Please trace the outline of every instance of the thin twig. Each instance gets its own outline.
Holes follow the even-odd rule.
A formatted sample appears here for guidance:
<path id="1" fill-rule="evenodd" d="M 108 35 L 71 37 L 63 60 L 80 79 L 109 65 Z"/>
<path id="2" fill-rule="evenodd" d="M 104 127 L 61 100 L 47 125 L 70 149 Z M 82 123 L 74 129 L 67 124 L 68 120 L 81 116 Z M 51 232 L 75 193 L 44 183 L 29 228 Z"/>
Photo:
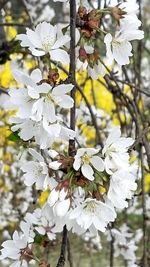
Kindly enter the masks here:
<path id="1" fill-rule="evenodd" d="M 5 23 L 0 23 L 0 27 L 6 26 L 9 27 L 14 27 L 12 26 L 17 27 L 29 27 L 32 25 L 30 24 L 23 24 L 14 22 L 10 23 L 3 22 Z"/>

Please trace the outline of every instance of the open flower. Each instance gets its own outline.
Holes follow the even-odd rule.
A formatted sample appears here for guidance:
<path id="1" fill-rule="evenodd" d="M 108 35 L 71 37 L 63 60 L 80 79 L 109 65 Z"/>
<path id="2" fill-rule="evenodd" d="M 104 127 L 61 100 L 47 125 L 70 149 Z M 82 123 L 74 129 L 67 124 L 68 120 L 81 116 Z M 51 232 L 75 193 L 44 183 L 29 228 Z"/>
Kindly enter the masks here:
<path id="1" fill-rule="evenodd" d="M 26 141 L 35 138 L 36 143 L 40 146 L 41 149 L 45 149 L 50 147 L 54 142 L 61 140 L 65 140 L 74 139 L 75 135 L 74 131 L 66 127 L 61 125 L 59 121 L 56 121 L 58 122 L 52 124 L 48 124 L 46 120 L 43 120 L 39 122 L 34 121 L 30 119 L 22 119 L 18 117 L 13 116 L 10 118 L 10 122 L 14 124 L 11 128 L 12 131 L 19 131 L 18 135 L 24 140 Z"/>
<path id="2" fill-rule="evenodd" d="M 89 148 L 80 148 L 79 150 L 78 148 L 76 155 L 75 154 L 75 159 L 73 164 L 73 168 L 78 171 L 81 166 L 81 171 L 83 175 L 84 176 L 88 179 L 92 181 L 94 180 L 94 169 L 101 172 L 104 170 L 104 164 L 102 159 L 97 155 L 99 151 L 99 149 Z"/>
<path id="3" fill-rule="evenodd" d="M 21 34 L 17 35 L 17 39 L 21 41 L 21 46 L 24 47 L 28 47 L 34 56 L 42 56 L 48 53 L 49 53 L 52 60 L 59 61 L 63 63 L 64 64 L 68 64 L 69 62 L 69 56 L 67 52 L 60 48 L 62 48 L 68 41 L 69 43 L 70 37 L 67 35 L 63 35 L 57 27 L 52 25 L 51 24 L 44 21 L 44 22 L 40 23 L 36 26 L 35 31 L 32 30 L 28 28 L 26 30 L 26 34 Z"/>
<path id="4" fill-rule="evenodd" d="M 11 267 L 26 267 L 28 266 L 27 262 L 29 262 L 32 258 L 32 252 L 30 244 L 33 243 L 35 234 L 34 235 L 33 231 L 30 231 L 30 224 L 29 224 L 25 222 L 21 222 L 21 232 L 15 231 L 13 235 L 12 240 L 8 240 L 3 242 L 2 245 L 0 260 L 1 259 L 9 258 L 15 260 L 10 266 Z"/>
<path id="5" fill-rule="evenodd" d="M 126 207 L 128 207 L 128 201 L 127 203 L 126 199 L 131 199 L 132 196 L 134 191 L 137 189 L 137 185 L 135 182 L 136 176 L 130 172 L 126 170 L 119 170 L 113 174 L 110 180 L 110 185 L 107 196 L 109 200 L 113 203 L 114 207 L 119 208 L 117 209 L 122 209 Z"/>
<path id="6" fill-rule="evenodd" d="M 110 133 L 105 143 L 105 145 L 102 151 L 103 155 L 105 155 L 105 167 L 108 174 L 112 174 L 118 170 L 119 169 L 127 169 L 129 166 L 129 155 L 127 152 L 128 148 L 134 143 L 134 139 L 130 138 L 121 137 L 121 132 L 119 127 L 114 127 Z"/>
<path id="7" fill-rule="evenodd" d="M 35 150 L 30 148 L 29 151 L 29 153 L 33 156 L 34 160 L 25 162 L 21 168 L 23 172 L 25 172 L 24 176 L 23 174 L 24 182 L 27 186 L 32 186 L 35 182 L 37 190 L 46 190 L 48 186 L 49 185 L 51 189 L 55 187 L 57 184 L 57 182 L 51 177 L 50 179 L 48 171 L 48 167 L 44 160 L 44 159 L 41 154 L 40 154 L 36 151 Z"/>
<path id="8" fill-rule="evenodd" d="M 113 37 L 110 33 L 106 34 L 105 39 L 104 37 L 104 42 L 106 45 L 106 55 L 108 59 L 109 64 L 113 64 L 112 63 L 114 59 L 120 66 L 124 65 L 129 64 L 129 57 L 133 56 L 132 55 L 132 46 L 130 42 L 130 41 L 134 40 L 138 40 L 143 39 L 144 35 L 144 32 L 138 29 L 139 25 L 137 21 L 136 20 L 133 24 L 129 22 L 123 23 L 120 29 L 116 32 L 115 37 Z"/>
<path id="9" fill-rule="evenodd" d="M 57 118 L 55 112 L 55 105 L 58 105 L 63 108 L 68 108 L 66 109 L 73 107 L 73 103 L 74 103 L 73 99 L 68 95 L 66 94 L 69 92 L 73 89 L 73 85 L 71 84 L 61 84 L 53 88 L 49 85 L 45 83 L 35 89 L 32 89 L 32 93 L 30 90 L 29 93 L 32 98 L 36 98 L 36 100 L 33 105 L 32 110 L 32 115 L 31 117 L 33 120 L 40 121 L 43 117 L 48 121 L 52 123 L 56 121 Z"/>
<path id="10" fill-rule="evenodd" d="M 110 222 L 115 220 L 116 216 L 116 214 L 113 208 L 110 207 L 106 204 L 102 202 L 95 199 L 89 198 L 86 199 L 86 200 L 76 207 L 70 212 L 69 218 L 71 219 L 75 219 L 78 225 L 86 231 L 87 229 L 94 228 L 91 230 L 98 230 L 102 232 L 105 232 L 107 224 Z"/>
<path id="11" fill-rule="evenodd" d="M 69 109 L 73 107 L 74 100 L 67 94 L 73 89 L 73 84 L 61 84 L 53 87 L 46 83 L 38 84 L 42 79 L 42 75 L 41 71 L 37 68 L 38 69 L 33 70 L 30 76 L 24 73 L 17 69 L 13 70 L 14 78 L 19 82 L 23 83 L 26 87 L 19 90 L 12 89 L 9 91 L 10 97 L 10 102 L 14 104 L 18 109 L 17 115 L 21 118 L 30 118 L 36 121 L 41 121 L 43 117 L 49 122 L 54 123 L 57 119 L 55 112 L 55 106 L 57 105 L 63 108 Z"/>

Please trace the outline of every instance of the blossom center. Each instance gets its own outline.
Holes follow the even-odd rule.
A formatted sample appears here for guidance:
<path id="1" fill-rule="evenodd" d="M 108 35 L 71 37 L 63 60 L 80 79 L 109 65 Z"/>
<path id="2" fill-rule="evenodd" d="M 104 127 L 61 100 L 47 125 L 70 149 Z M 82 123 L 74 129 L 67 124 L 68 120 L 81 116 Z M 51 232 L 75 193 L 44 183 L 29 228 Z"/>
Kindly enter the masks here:
<path id="1" fill-rule="evenodd" d="M 111 145 L 109 148 L 109 152 L 116 152 L 116 149 L 114 145 Z"/>
<path id="2" fill-rule="evenodd" d="M 42 42 L 42 46 L 45 51 L 48 52 L 49 52 L 53 45 L 54 45 L 55 41 L 55 37 L 50 36 L 46 36 L 43 40 Z"/>
<path id="3" fill-rule="evenodd" d="M 85 208 L 86 211 L 91 213 L 95 213 L 96 211 L 96 205 L 95 201 L 92 201 L 88 202 L 86 207 Z"/>
<path id="4" fill-rule="evenodd" d="M 85 153 L 82 157 L 82 162 L 85 164 L 89 164 L 90 162 L 91 156 L 90 156 L 86 154 Z"/>
<path id="5" fill-rule="evenodd" d="M 42 166 L 38 166 L 38 167 L 34 172 L 35 177 L 37 177 L 37 178 L 41 175 L 43 171 L 43 167 Z"/>

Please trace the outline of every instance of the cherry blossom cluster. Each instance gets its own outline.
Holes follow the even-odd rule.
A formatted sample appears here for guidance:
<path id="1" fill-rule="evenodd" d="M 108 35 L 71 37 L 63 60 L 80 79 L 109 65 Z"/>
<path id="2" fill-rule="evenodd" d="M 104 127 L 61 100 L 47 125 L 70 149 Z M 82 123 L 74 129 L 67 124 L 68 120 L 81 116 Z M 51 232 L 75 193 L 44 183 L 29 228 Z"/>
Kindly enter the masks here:
<path id="1" fill-rule="evenodd" d="M 36 26 L 35 30 L 27 29 L 25 34 L 18 34 L 17 39 L 21 41 L 21 46 L 29 49 L 30 53 L 39 59 L 48 60 L 50 67 L 48 71 L 39 67 L 35 69 L 29 74 L 24 70 L 20 70 L 13 65 L 12 70 L 15 80 L 19 83 L 19 88 L 11 88 L 9 92 L 9 104 L 16 110 L 16 114 L 11 117 L 12 131 L 17 132 L 21 139 L 25 141 L 29 140 L 34 144 L 28 150 L 28 159 L 22 164 L 23 178 L 25 185 L 29 187 L 33 186 L 42 192 L 47 190 L 49 196 L 41 209 L 37 209 L 31 213 L 27 213 L 20 225 L 20 231 L 15 231 L 11 240 L 7 240 L 3 244 L 1 259 L 9 258 L 15 261 L 10 266 L 25 266 L 33 260 L 38 261 L 34 252 L 34 245 L 37 234 L 52 240 L 56 238 L 56 234 L 63 231 L 64 226 L 70 231 L 79 235 L 84 235 L 88 232 L 90 236 L 98 236 L 98 232 L 105 232 L 108 225 L 116 219 L 117 211 L 128 207 L 128 200 L 132 198 L 134 192 L 137 188 L 136 180 L 137 174 L 137 163 L 130 164 L 129 148 L 133 145 L 134 141 L 131 137 L 122 137 L 119 127 L 111 128 L 103 147 L 78 147 L 75 156 L 69 156 L 64 144 L 62 151 L 55 149 L 61 143 L 75 138 L 76 133 L 67 126 L 63 118 L 64 110 L 70 110 L 75 103 L 69 94 L 73 89 L 74 85 L 70 83 L 69 78 L 62 81 L 56 69 L 52 67 L 52 63 L 61 64 L 69 64 L 69 32 L 60 26 L 54 26 L 46 22 L 42 22 Z M 132 46 L 130 41 L 143 38 L 143 31 L 139 30 L 141 23 L 136 15 L 138 7 L 135 1 L 127 1 L 117 6 L 107 8 L 103 10 L 89 10 L 84 6 L 80 6 L 77 13 L 76 30 L 76 60 L 77 70 L 81 68 L 88 71 L 89 76 L 95 79 L 105 73 L 100 52 L 96 47 L 96 43 L 103 35 L 103 45 L 106 44 L 106 56 L 110 63 L 114 60 L 121 66 L 129 63 L 129 58 L 132 54 Z M 111 29 L 104 31 L 102 21 L 105 12 L 113 18 L 117 23 L 115 35 L 110 33 Z"/>

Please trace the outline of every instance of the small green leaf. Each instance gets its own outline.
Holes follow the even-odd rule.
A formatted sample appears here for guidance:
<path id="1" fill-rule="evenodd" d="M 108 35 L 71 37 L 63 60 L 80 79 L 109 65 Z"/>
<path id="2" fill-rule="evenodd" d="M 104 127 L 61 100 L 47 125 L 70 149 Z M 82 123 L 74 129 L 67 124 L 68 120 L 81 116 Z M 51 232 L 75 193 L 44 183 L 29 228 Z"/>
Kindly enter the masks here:
<path id="1" fill-rule="evenodd" d="M 12 132 L 8 137 L 9 140 L 15 142 L 16 142 L 21 140 L 18 134 L 18 132 Z"/>

